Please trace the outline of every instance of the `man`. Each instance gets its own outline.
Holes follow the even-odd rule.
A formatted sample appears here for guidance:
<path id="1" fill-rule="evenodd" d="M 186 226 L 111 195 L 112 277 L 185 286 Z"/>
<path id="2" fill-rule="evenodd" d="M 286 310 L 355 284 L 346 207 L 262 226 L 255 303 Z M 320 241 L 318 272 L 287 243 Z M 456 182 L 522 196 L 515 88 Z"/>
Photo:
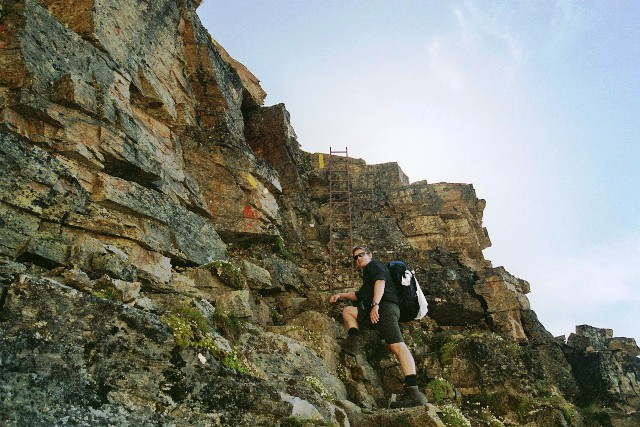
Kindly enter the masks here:
<path id="1" fill-rule="evenodd" d="M 399 400 L 391 403 L 390 408 L 397 408 L 419 406 L 427 403 L 426 397 L 418 390 L 416 379 L 416 369 L 413 357 L 403 338 L 399 323 L 400 312 L 398 296 L 387 266 L 381 262 L 373 259 L 371 253 L 366 247 L 357 246 L 352 249 L 353 258 L 359 268 L 363 270 L 363 280 L 361 288 L 357 292 L 339 293 L 330 296 L 329 302 L 333 304 L 340 300 L 346 300 L 358 303 L 359 308 L 355 306 L 346 306 L 343 311 L 343 322 L 348 334 L 344 350 L 355 354 L 359 349 L 359 325 L 370 326 L 378 329 L 389 348 L 396 357 L 405 376 L 405 385 L 404 392 Z"/>

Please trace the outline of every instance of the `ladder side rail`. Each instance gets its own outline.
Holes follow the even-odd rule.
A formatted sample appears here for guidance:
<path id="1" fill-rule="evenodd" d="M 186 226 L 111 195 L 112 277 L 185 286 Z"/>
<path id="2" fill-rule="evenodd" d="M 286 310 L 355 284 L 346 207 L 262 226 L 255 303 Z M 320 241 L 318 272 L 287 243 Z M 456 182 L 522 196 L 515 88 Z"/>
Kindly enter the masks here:
<path id="1" fill-rule="evenodd" d="M 328 172 L 329 188 L 329 291 L 332 291 L 333 288 L 334 276 L 333 249 L 333 193 L 332 189 L 333 157 L 333 152 L 332 147 L 330 147 L 329 168 Z"/>
<path id="2" fill-rule="evenodd" d="M 345 146 L 346 164 L 345 166 L 346 172 L 347 202 L 347 210 L 349 226 L 349 230 L 350 252 L 353 248 L 354 244 L 353 244 L 352 221 L 351 193 L 351 184 L 349 168 L 350 163 L 349 161 L 348 148 Z M 354 262 L 351 256 L 351 285 L 354 286 L 355 285 L 354 272 Z"/>

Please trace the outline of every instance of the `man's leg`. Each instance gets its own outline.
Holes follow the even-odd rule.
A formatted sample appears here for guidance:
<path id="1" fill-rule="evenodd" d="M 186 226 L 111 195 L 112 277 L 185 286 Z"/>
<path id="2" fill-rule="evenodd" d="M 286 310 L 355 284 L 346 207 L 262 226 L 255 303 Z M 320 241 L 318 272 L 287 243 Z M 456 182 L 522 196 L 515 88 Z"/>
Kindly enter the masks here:
<path id="1" fill-rule="evenodd" d="M 344 325 L 348 332 L 352 327 L 358 329 L 358 308 L 354 306 L 346 306 L 343 310 L 342 316 Z"/>
<path id="2" fill-rule="evenodd" d="M 358 308 L 353 306 L 348 306 L 343 309 L 343 322 L 348 334 L 347 338 L 342 345 L 342 349 L 347 353 L 354 355 L 358 354 L 361 350 L 361 346 L 358 325 Z"/>
<path id="3" fill-rule="evenodd" d="M 401 368 L 405 377 L 409 375 L 416 375 L 416 371 L 415 362 L 410 351 L 407 346 L 405 342 L 396 342 L 398 343 L 389 344 L 389 348 L 394 354 L 399 362 Z"/>
<path id="4" fill-rule="evenodd" d="M 407 346 L 404 342 L 398 342 L 389 345 L 390 350 L 394 353 L 399 362 L 405 378 L 405 384 L 404 391 L 398 400 L 390 404 L 391 409 L 399 408 L 421 406 L 427 404 L 427 399 L 419 390 L 417 386 L 417 382 L 415 362 L 411 353 Z"/>
<path id="5" fill-rule="evenodd" d="M 396 357 L 399 363 L 405 377 L 405 385 L 403 394 L 394 402 L 390 404 L 391 409 L 398 408 L 420 406 L 425 405 L 427 401 L 426 397 L 418 390 L 417 383 L 416 368 L 414 359 L 408 347 L 404 341 L 398 320 L 400 314 L 398 305 L 392 305 L 381 307 L 381 332 L 390 349 Z"/>

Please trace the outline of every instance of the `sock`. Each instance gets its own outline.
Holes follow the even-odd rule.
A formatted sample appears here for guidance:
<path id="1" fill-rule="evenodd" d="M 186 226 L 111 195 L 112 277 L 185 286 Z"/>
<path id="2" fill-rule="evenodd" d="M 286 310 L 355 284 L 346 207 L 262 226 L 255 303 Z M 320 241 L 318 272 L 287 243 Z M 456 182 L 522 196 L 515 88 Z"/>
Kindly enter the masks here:
<path id="1" fill-rule="evenodd" d="M 413 375 L 409 375 L 405 376 L 405 385 L 406 387 L 417 386 L 417 378 L 416 374 L 411 374 Z"/>
<path id="2" fill-rule="evenodd" d="M 359 330 L 357 328 L 353 327 L 348 330 L 348 336 L 355 336 L 359 335 Z"/>

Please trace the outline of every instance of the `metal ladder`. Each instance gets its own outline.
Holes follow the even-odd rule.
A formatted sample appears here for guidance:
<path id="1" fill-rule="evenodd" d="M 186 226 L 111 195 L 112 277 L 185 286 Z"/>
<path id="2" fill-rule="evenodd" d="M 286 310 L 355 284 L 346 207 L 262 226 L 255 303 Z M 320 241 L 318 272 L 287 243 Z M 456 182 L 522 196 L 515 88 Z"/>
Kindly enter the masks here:
<path id="1" fill-rule="evenodd" d="M 336 152 L 330 147 L 329 165 L 328 170 L 329 193 L 329 290 L 331 291 L 338 276 L 338 272 L 345 269 L 350 265 L 350 285 L 354 284 L 354 264 L 350 254 L 353 246 L 351 207 L 351 183 L 349 171 L 349 158 L 347 148 Z"/>

